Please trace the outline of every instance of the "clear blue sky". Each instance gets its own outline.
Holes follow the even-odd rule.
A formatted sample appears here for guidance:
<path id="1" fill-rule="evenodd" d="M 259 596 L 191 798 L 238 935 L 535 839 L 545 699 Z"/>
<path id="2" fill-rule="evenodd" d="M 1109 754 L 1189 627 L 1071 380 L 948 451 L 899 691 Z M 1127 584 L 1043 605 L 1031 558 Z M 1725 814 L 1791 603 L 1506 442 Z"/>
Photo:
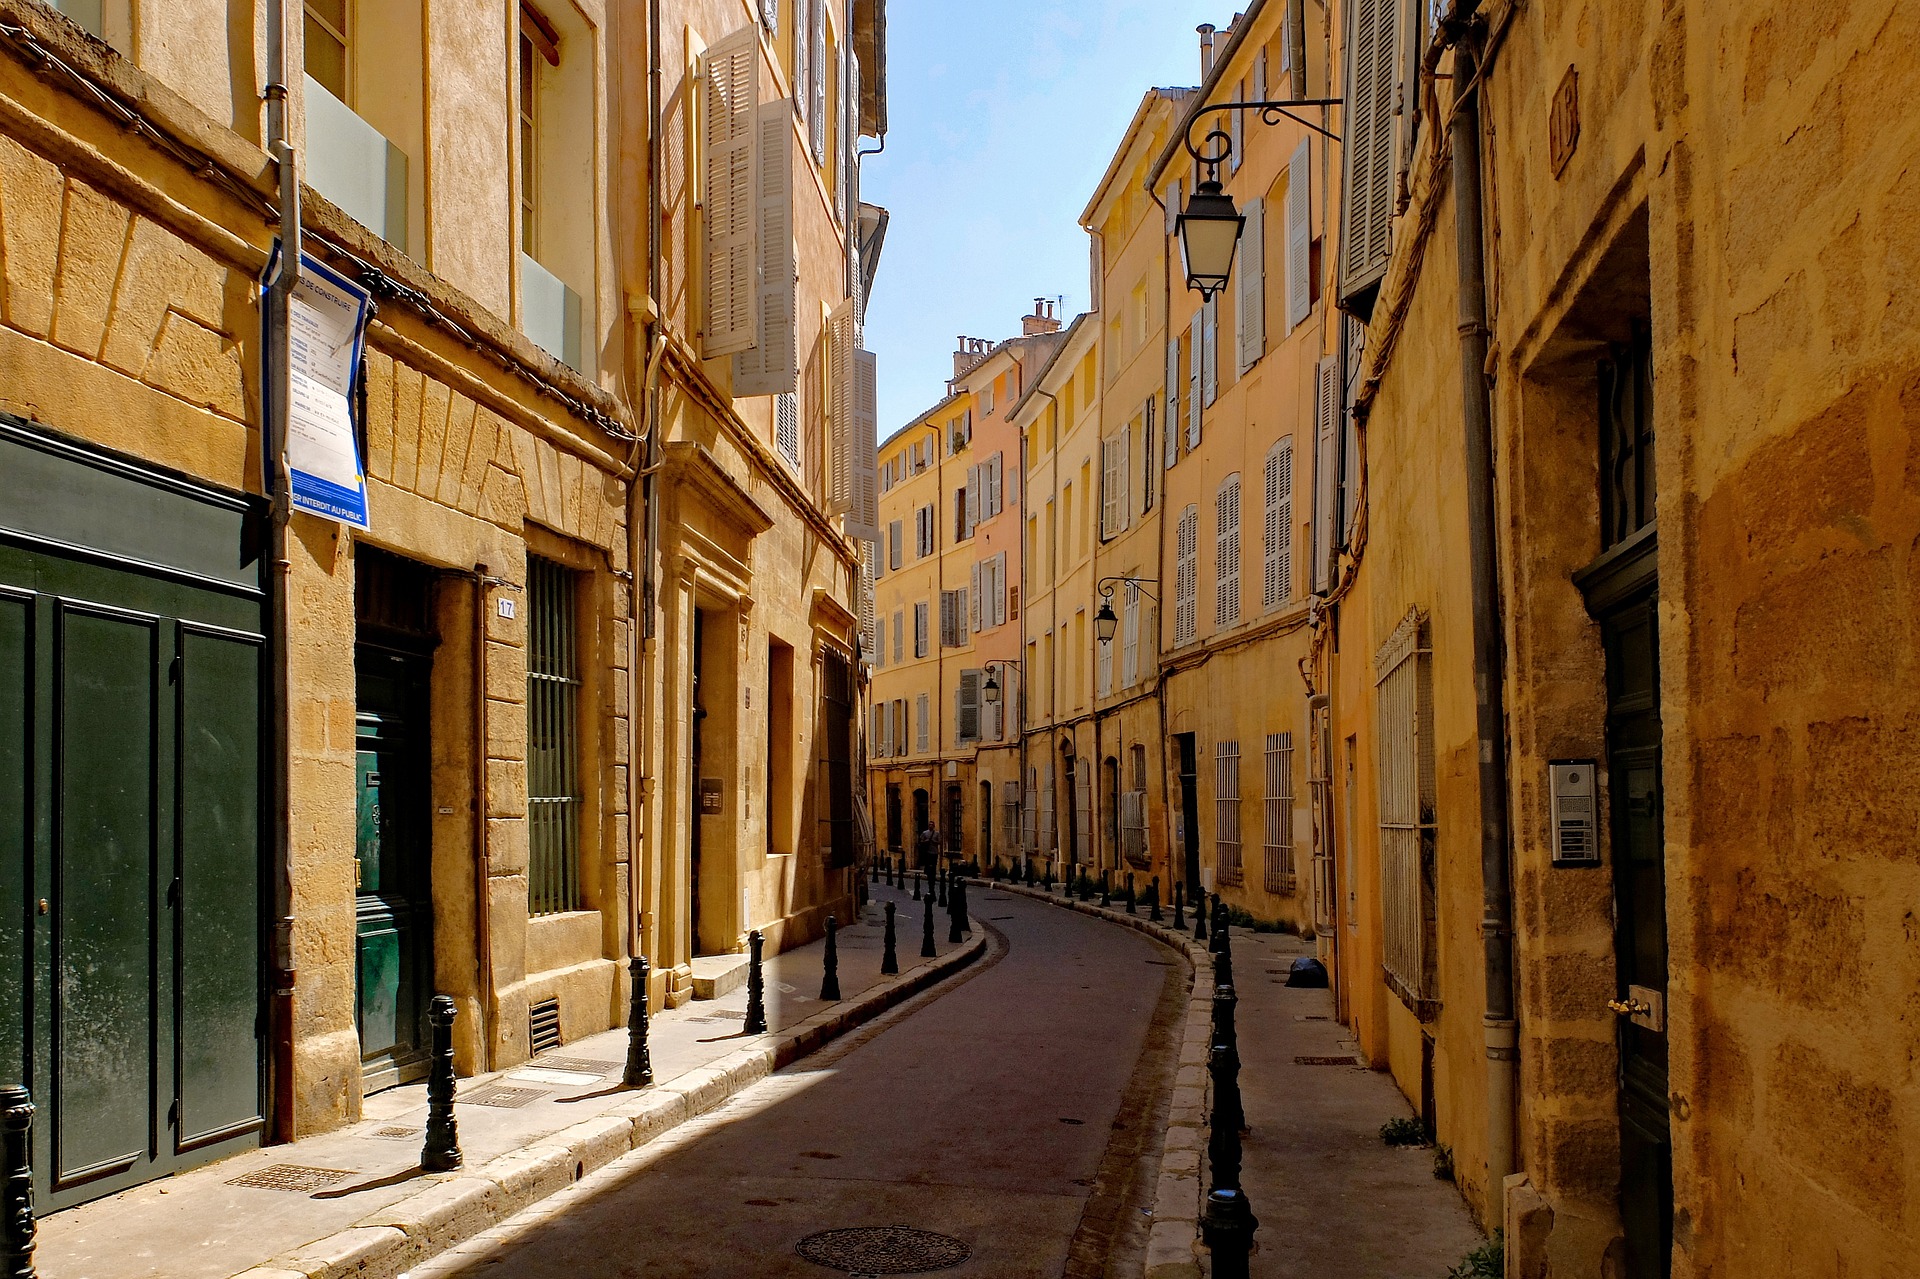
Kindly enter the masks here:
<path id="1" fill-rule="evenodd" d="M 972 0 L 896 0 L 888 5 L 888 84 L 890 127 L 885 152 L 864 161 L 861 198 L 889 208 L 892 218 L 867 318 L 866 346 L 878 353 L 880 432 L 882 439 L 943 396 L 957 334 L 1000 339 L 1014 334 L 1036 296 L 1064 296 L 1063 318 L 1084 310 L 1088 300 L 1088 241 L 1077 221 L 1147 87 L 1194 84 L 1199 81 L 1198 23 L 1228 24 L 1235 10 L 1231 0 Z"/>

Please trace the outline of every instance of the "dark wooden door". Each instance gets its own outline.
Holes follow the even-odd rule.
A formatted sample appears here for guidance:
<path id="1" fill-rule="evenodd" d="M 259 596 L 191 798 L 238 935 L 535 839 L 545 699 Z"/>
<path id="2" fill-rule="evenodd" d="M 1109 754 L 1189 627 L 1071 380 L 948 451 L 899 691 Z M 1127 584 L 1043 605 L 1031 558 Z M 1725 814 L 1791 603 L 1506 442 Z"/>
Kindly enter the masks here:
<path id="1" fill-rule="evenodd" d="M 1627 1245 L 1629 1279 L 1664 1279 L 1669 1273 L 1672 1232 L 1672 1164 L 1668 1093 L 1666 878 L 1662 817 L 1660 698 L 1655 593 L 1649 586 L 1610 609 L 1601 617 L 1608 681 L 1607 753 L 1612 855 L 1616 897 L 1616 954 L 1619 990 L 1613 1005 L 1618 1021 L 1622 1177 L 1621 1205 Z"/>
<path id="2" fill-rule="evenodd" d="M 1200 845 L 1199 833 L 1197 755 L 1194 734 L 1181 734 L 1176 737 L 1178 749 L 1182 812 L 1182 833 L 1186 880 L 1190 894 L 1201 891 Z"/>
<path id="3" fill-rule="evenodd" d="M 689 935 L 693 954 L 705 953 L 701 948 L 702 834 L 704 819 L 702 812 L 703 777 L 702 741 L 704 720 L 707 714 L 702 701 L 702 682 L 705 624 L 703 611 L 695 609 L 693 623 L 690 699 L 690 767 L 694 793 L 689 802 L 690 861 L 689 866 Z"/>
<path id="4" fill-rule="evenodd" d="M 61 447 L 42 450 L 0 424 L 0 1079 L 27 1083 L 37 1104 L 34 1165 L 40 1209 L 58 1209 L 257 1144 L 263 1124 L 262 878 L 263 648 L 257 566 L 243 569 L 244 503 Z M 147 537 L 145 547 L 103 545 L 121 534 Z"/>
<path id="5" fill-rule="evenodd" d="M 370 1093 L 425 1076 L 430 1038 L 425 1016 L 432 993 L 430 764 L 428 726 L 429 659 L 362 643 L 356 651 L 357 697 L 356 911 L 357 1015 L 363 1060 L 363 1091 Z"/>

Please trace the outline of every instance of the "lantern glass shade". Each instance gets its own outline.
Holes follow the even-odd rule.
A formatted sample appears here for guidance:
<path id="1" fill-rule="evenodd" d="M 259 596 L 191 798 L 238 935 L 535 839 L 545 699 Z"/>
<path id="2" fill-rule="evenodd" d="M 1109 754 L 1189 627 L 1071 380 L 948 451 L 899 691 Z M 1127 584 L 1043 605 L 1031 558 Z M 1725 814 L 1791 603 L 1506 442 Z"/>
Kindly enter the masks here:
<path id="1" fill-rule="evenodd" d="M 1096 633 L 1099 641 L 1104 644 L 1112 641 L 1116 632 L 1118 619 L 1111 607 L 1110 602 L 1104 602 L 1095 617 Z"/>
<path id="2" fill-rule="evenodd" d="M 1190 286 L 1209 298 L 1226 286 L 1245 219 L 1236 209 L 1231 197 L 1222 193 L 1218 182 L 1203 182 L 1191 197 L 1177 221 L 1184 268 Z"/>
<path id="3" fill-rule="evenodd" d="M 998 704 L 1000 699 L 1001 687 L 992 671 L 989 671 L 982 690 L 986 704 Z"/>

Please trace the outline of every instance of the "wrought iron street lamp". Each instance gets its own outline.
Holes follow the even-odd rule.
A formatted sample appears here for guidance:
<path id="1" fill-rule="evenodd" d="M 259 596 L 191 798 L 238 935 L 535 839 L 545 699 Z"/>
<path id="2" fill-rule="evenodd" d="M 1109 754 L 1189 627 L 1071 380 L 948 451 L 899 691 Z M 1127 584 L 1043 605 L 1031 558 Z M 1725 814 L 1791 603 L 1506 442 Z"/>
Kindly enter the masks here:
<path id="1" fill-rule="evenodd" d="M 983 695 L 987 704 L 997 704 L 1001 697 L 1001 686 L 996 677 L 995 667 L 1008 667 L 1023 670 L 1021 661 L 1001 659 L 989 664 L 986 679 L 982 689 Z"/>
<path id="2" fill-rule="evenodd" d="M 1095 587 L 1102 597 L 1102 604 L 1095 617 L 1096 636 L 1101 644 L 1112 643 L 1118 624 L 1118 619 L 1111 605 L 1112 596 L 1119 585 L 1127 585 L 1158 604 L 1158 598 L 1145 588 L 1159 585 L 1158 580 L 1127 576 L 1110 576 L 1099 580 Z"/>
<path id="3" fill-rule="evenodd" d="M 1203 115 L 1216 112 L 1258 111 L 1263 122 L 1272 126 L 1285 117 L 1338 142 L 1338 136 L 1320 125 L 1295 114 L 1288 108 L 1342 105 L 1339 98 L 1220 103 L 1198 109 L 1189 120 L 1182 143 L 1195 162 L 1206 167 L 1206 178 L 1199 182 L 1175 221 L 1188 285 L 1209 300 L 1227 286 L 1245 219 L 1223 189 L 1219 177 L 1220 166 L 1230 160 L 1233 152 L 1232 136 L 1221 128 L 1211 128 L 1197 146 L 1193 140 L 1193 129 Z M 1111 640 L 1113 616 L 1110 609 L 1102 609 L 1106 625 L 1101 639 Z"/>

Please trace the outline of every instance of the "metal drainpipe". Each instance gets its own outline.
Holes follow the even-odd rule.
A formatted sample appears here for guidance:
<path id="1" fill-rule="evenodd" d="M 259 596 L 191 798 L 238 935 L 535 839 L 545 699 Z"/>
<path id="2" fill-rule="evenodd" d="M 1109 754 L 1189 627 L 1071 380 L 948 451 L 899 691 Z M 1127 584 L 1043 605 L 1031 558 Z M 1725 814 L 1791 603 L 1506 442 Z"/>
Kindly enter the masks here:
<path id="1" fill-rule="evenodd" d="M 1489 343 L 1481 197 L 1481 165 L 1475 55 L 1463 40 L 1454 46 L 1453 79 L 1456 103 L 1451 126 L 1456 231 L 1462 407 L 1465 430 L 1474 670 L 1477 693 L 1485 993 L 1484 1031 L 1488 1066 L 1488 1194 L 1495 1197 L 1514 1164 L 1517 1033 L 1513 993 L 1512 918 L 1502 621 L 1499 601 L 1490 392 L 1485 371 Z"/>
<path id="2" fill-rule="evenodd" d="M 657 300 L 661 270 L 660 143 L 661 29 L 659 0 L 649 0 L 647 11 L 648 172 L 645 288 L 649 304 L 648 337 L 650 352 L 639 393 L 642 440 L 636 443 L 637 461 L 646 461 L 629 480 L 628 501 L 629 567 L 634 585 L 630 630 L 629 687 L 630 740 L 634 754 L 629 763 L 629 936 L 632 953 L 644 952 L 662 972 L 658 932 L 660 876 L 647 876 L 646 897 L 642 893 L 642 870 L 645 863 L 645 822 L 651 820 L 649 801 L 653 750 L 651 690 L 655 652 L 656 566 L 659 530 L 656 475 L 661 451 L 657 377 L 666 346 L 663 315 Z"/>
<path id="3" fill-rule="evenodd" d="M 1165 607 L 1156 600 L 1154 636 L 1155 692 L 1160 728 L 1158 750 L 1162 774 L 1163 820 L 1172 812 L 1172 798 L 1168 737 L 1167 678 L 1162 661 L 1161 638 Z M 1160 472 L 1160 534 L 1156 539 L 1155 583 L 1160 597 L 1165 598 L 1165 516 L 1168 512 L 1165 467 Z M 1166 340 L 1172 340 L 1171 312 L 1172 262 L 1163 231 L 1161 250 L 1163 285 L 1163 329 Z M 1185 875 L 1184 862 L 1177 869 L 1170 824 L 1167 835 L 1167 877 L 1170 885 Z M 1160 456 L 1165 457 L 1166 441 L 1178 426 L 1169 412 L 1164 420 Z M 1146 192 L 1162 212 L 1164 229 L 1167 209 L 1150 180 L 1144 184 Z M 1173 387 L 1164 387 L 1162 405 L 1171 403 Z M 1189 899 L 1197 885 L 1188 883 Z"/>
<path id="4" fill-rule="evenodd" d="M 270 1070 L 273 1083 L 272 1140 L 282 1144 L 295 1139 L 294 1004 L 297 973 L 294 954 L 291 867 L 290 602 L 289 501 L 284 449 L 290 383 L 288 321 L 293 290 L 299 277 L 301 243 L 300 182 L 296 155 L 289 139 L 286 0 L 273 0 L 267 5 L 268 82 L 265 88 L 268 148 L 278 168 L 281 213 L 279 266 L 269 288 L 270 347 L 268 364 L 274 389 L 267 398 L 267 416 L 263 421 L 263 484 L 270 503 L 271 565 L 267 580 L 268 652 L 271 708 L 270 829 L 273 901 L 270 944 L 272 971 Z"/>

